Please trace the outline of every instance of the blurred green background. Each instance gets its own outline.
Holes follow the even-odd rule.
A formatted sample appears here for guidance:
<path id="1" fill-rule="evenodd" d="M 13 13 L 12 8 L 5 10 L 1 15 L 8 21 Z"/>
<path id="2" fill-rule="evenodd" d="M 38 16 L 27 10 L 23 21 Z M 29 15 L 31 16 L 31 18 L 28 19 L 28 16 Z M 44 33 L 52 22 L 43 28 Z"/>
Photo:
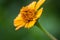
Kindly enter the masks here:
<path id="1" fill-rule="evenodd" d="M 27 5 L 33 1 L 35 1 L 33 0 L 0 0 L 0 40 L 51 40 L 48 36 L 41 31 L 37 26 L 35 26 L 30 29 L 21 28 L 20 30 L 16 31 L 15 30 L 13 23 L 14 18 L 18 15 L 19 11 L 20 10 L 22 6 L 26 6 Z M 44 9 L 43 13 L 40 19 L 39 18 L 39 22 L 41 25 L 43 27 L 53 35 L 59 40 L 60 40 L 60 0 L 46 0 L 46 2 L 42 5 Z M 35 0 L 36 1 L 38 0 Z"/>

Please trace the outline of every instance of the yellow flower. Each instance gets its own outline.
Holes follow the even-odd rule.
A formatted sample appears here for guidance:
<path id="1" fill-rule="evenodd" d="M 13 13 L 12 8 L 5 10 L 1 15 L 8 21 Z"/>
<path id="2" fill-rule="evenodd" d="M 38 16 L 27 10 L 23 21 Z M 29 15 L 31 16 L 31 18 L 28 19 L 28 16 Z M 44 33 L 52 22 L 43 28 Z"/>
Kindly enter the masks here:
<path id="1" fill-rule="evenodd" d="M 43 8 L 41 8 L 39 9 L 39 7 L 45 2 L 45 0 L 39 0 L 38 2 L 34 1 L 28 5 L 24 7 L 22 7 L 22 9 L 20 10 L 20 12 L 17 17 L 14 19 L 14 25 L 17 28 L 15 30 L 17 30 L 20 29 L 21 27 L 25 27 L 25 28 L 31 28 L 36 22 L 38 18 L 41 16 L 43 10 Z M 39 10 L 38 9 L 39 9 Z"/>

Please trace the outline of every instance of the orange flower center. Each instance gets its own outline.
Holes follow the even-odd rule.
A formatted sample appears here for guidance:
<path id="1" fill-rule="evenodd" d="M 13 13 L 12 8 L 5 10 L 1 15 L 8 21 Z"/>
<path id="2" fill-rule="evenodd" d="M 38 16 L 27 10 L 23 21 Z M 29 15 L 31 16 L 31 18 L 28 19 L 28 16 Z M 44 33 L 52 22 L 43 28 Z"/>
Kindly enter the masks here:
<path id="1" fill-rule="evenodd" d="M 28 22 L 32 21 L 35 16 L 35 10 L 33 9 L 31 9 L 27 7 L 23 7 L 21 10 L 22 17 L 24 21 Z"/>

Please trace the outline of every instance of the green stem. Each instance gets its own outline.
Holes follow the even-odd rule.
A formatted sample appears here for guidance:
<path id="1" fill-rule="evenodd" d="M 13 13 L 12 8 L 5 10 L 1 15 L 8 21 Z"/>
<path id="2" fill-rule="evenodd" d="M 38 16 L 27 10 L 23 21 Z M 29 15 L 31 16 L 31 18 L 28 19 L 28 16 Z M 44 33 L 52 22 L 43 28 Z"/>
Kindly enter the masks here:
<path id="1" fill-rule="evenodd" d="M 41 26 L 38 21 L 36 24 L 37 27 L 38 25 L 38 28 L 42 30 L 50 39 L 51 37 L 51 40 L 57 40 L 55 37 L 42 27 Z"/>

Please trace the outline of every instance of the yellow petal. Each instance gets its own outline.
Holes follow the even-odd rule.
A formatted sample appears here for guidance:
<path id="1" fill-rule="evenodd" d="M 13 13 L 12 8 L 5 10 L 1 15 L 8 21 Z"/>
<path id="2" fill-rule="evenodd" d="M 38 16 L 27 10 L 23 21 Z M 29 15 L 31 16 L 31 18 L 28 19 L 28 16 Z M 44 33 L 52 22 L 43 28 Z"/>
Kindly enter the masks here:
<path id="1" fill-rule="evenodd" d="M 42 8 L 38 10 L 36 14 L 36 19 L 37 19 L 41 16 L 43 9 L 44 8 Z"/>
<path id="2" fill-rule="evenodd" d="M 17 14 L 19 15 L 13 20 L 22 20 L 21 13 Z"/>
<path id="3" fill-rule="evenodd" d="M 31 28 L 33 25 L 34 27 L 34 25 L 36 22 L 36 20 L 32 20 L 34 21 L 30 21 L 29 23 L 26 23 L 25 28 Z"/>
<path id="4" fill-rule="evenodd" d="M 28 5 L 28 7 L 34 9 L 36 4 L 36 1 L 33 1 L 32 3 Z"/>
<path id="5" fill-rule="evenodd" d="M 15 30 L 18 30 L 26 24 L 22 21 L 20 22 L 19 23 L 19 24 L 16 28 Z"/>
<path id="6" fill-rule="evenodd" d="M 14 30 L 17 30 L 24 26 L 25 24 L 25 23 L 21 18 L 21 16 L 19 20 L 19 17 L 20 16 L 16 17 L 16 19 L 14 21 L 14 26 L 17 28 Z"/>
<path id="7" fill-rule="evenodd" d="M 14 26 L 18 27 L 19 26 L 25 23 L 23 20 L 15 20 L 14 22 Z"/>
<path id="8" fill-rule="evenodd" d="M 20 13 L 14 20 L 14 25 L 16 28 L 19 24 L 19 20 L 20 22 L 22 20 L 21 15 Z"/>
<path id="9" fill-rule="evenodd" d="M 36 5 L 36 10 L 46 1 L 44 0 L 39 0 Z"/>

